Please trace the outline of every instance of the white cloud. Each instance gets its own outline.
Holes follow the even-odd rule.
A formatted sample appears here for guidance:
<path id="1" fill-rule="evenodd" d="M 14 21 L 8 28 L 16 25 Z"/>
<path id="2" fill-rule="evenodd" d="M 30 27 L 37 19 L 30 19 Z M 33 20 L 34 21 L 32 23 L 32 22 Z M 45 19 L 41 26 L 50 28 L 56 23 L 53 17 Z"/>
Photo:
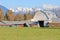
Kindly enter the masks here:
<path id="1" fill-rule="evenodd" d="M 45 4 L 44 3 L 43 8 L 49 10 L 53 9 L 60 8 L 59 6 L 57 6 L 49 4 L 47 4 L 49 5 Z"/>

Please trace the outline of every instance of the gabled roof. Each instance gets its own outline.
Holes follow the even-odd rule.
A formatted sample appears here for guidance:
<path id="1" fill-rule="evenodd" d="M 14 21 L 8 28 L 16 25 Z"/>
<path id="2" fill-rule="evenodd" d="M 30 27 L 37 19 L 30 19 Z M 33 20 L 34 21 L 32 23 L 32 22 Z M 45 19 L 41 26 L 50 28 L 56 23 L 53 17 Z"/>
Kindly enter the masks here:
<path id="1" fill-rule="evenodd" d="M 49 19 L 45 12 L 41 11 L 40 11 L 36 12 L 36 13 L 33 19 L 36 20 L 44 20 L 44 21 Z"/>
<path id="2" fill-rule="evenodd" d="M 50 20 L 52 17 L 57 18 L 56 14 L 54 12 L 48 11 L 44 11 Z"/>

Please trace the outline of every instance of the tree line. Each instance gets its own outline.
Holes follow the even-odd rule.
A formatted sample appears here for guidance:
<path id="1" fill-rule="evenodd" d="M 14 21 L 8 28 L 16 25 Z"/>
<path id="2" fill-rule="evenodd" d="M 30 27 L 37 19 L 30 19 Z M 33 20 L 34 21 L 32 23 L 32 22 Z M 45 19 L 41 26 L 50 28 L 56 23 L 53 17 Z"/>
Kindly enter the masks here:
<path id="1" fill-rule="evenodd" d="M 33 18 L 33 15 L 28 12 L 28 13 L 25 14 L 17 13 L 15 16 L 13 11 L 12 13 L 12 10 L 7 10 L 5 16 L 3 11 L 0 7 L 0 21 L 20 21 L 25 20 L 29 20 Z"/>

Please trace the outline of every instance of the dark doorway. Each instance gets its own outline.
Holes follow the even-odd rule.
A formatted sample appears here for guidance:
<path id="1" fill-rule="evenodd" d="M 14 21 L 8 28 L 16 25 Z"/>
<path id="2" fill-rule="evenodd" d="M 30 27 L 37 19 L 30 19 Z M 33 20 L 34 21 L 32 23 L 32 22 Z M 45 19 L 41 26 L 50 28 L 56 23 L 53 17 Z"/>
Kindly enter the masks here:
<path id="1" fill-rule="evenodd" d="M 44 21 L 38 21 L 40 27 L 44 27 Z"/>
<path id="2" fill-rule="evenodd" d="M 28 27 L 29 26 L 25 23 L 24 22 L 24 27 Z"/>

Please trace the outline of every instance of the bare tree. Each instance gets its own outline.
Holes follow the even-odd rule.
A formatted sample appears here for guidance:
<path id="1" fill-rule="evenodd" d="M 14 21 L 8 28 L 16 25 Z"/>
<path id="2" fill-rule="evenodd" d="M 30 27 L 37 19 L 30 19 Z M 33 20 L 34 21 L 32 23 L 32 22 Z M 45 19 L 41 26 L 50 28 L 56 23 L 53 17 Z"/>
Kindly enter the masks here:
<path id="1" fill-rule="evenodd" d="M 25 19 L 28 20 L 32 19 L 33 17 L 30 13 L 26 13 L 25 15 Z"/>
<path id="2" fill-rule="evenodd" d="M 15 17 L 12 11 L 10 10 L 8 10 L 6 14 L 6 17 L 8 21 L 14 21 L 14 17 Z"/>
<path id="3" fill-rule="evenodd" d="M 4 14 L 1 8 L 0 9 L 0 21 L 4 21 Z"/>
<path id="4" fill-rule="evenodd" d="M 22 14 L 18 14 L 16 15 L 14 20 L 16 21 L 20 21 L 24 20 L 24 15 Z"/>

